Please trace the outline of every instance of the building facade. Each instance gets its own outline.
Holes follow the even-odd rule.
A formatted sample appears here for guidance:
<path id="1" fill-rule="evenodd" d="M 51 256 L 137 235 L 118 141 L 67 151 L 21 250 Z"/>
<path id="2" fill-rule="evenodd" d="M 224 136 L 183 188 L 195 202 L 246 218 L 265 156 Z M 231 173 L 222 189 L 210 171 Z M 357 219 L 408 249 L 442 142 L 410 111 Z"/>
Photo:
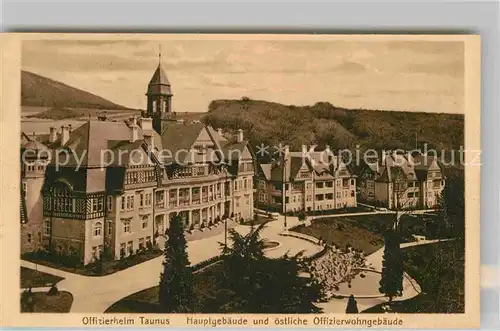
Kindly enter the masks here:
<path id="1" fill-rule="evenodd" d="M 233 137 L 227 137 L 218 131 L 197 121 L 189 123 L 176 120 L 172 109 L 172 92 L 167 77 L 159 64 L 147 88 L 147 109 L 141 118 L 133 117 L 125 121 L 114 122 L 90 120 L 74 130 L 65 125 L 58 131 L 52 127 L 49 134 L 35 137 L 23 136 L 21 152 L 29 156 L 30 163 L 22 161 L 21 223 L 22 253 L 42 248 L 77 257 L 84 264 L 91 263 L 107 252 L 117 260 L 150 245 L 161 245 L 163 236 L 173 215 L 180 215 L 187 230 L 207 227 L 217 221 L 230 217 L 239 220 L 253 218 L 253 195 L 254 157 L 241 130 Z"/>
<path id="2" fill-rule="evenodd" d="M 318 152 L 313 151 L 291 152 L 286 146 L 283 155 L 278 161 L 264 162 L 259 162 L 255 180 L 257 206 L 265 210 L 282 212 L 313 211 L 325 211 L 357 206 L 356 195 L 356 177 L 346 164 L 337 156 L 333 155 L 329 150 Z"/>
<path id="3" fill-rule="evenodd" d="M 372 203 L 392 209 L 396 208 L 400 209 L 419 208 L 434 208 L 438 204 L 440 196 L 445 184 L 445 179 L 436 157 L 427 155 L 421 155 L 414 157 L 407 153 L 402 153 L 386 152 L 382 157 L 371 160 L 365 164 L 359 174 L 358 184 L 360 200 L 367 203 Z"/>

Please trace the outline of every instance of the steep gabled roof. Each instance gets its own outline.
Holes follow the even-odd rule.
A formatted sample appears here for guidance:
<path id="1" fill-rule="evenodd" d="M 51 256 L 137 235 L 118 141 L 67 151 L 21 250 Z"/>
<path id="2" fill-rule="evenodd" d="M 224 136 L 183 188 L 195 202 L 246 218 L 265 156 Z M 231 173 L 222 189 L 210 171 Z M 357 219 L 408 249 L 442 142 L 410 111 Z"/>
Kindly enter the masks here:
<path id="1" fill-rule="evenodd" d="M 172 95 L 171 86 L 169 81 L 166 75 L 161 66 L 161 64 L 159 64 L 150 81 L 148 85 L 147 95 L 148 94 L 159 94 Z"/>
<path id="2" fill-rule="evenodd" d="M 163 155 L 162 162 L 174 162 L 176 152 L 182 163 L 189 155 L 191 148 L 197 139 L 200 133 L 204 128 L 204 123 L 180 123 L 171 121 L 173 122 L 167 122 L 162 133 L 161 140 L 162 149 L 169 152 L 164 152 Z"/>

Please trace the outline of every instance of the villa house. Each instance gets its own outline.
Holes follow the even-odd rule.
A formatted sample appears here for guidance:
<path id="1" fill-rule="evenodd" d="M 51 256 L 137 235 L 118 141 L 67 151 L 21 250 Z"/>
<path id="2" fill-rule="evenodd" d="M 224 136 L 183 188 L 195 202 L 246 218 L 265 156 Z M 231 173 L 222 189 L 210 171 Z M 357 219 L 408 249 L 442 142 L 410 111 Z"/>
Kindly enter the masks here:
<path id="1" fill-rule="evenodd" d="M 359 174 L 358 184 L 360 201 L 368 203 L 372 203 L 390 208 L 434 208 L 438 203 L 439 197 L 445 185 L 445 179 L 435 156 L 421 155 L 414 157 L 407 153 L 386 152 L 382 157 L 369 160 L 364 164 Z"/>
<path id="2" fill-rule="evenodd" d="M 255 179 L 257 205 L 264 210 L 284 212 L 299 211 L 325 211 L 356 206 L 356 177 L 344 162 L 328 150 L 324 151 L 316 151 L 290 152 L 288 147 L 285 147 L 283 155 L 274 161 L 259 161 Z"/>

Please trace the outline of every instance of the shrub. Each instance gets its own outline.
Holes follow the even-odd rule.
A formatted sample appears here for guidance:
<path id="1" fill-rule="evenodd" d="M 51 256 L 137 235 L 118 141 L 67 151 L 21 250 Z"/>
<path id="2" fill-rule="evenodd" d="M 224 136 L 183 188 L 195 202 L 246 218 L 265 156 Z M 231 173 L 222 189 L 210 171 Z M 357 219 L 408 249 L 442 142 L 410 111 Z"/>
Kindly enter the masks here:
<path id="1" fill-rule="evenodd" d="M 57 288 L 56 284 L 52 284 L 50 288 L 47 293 L 48 296 L 53 296 L 58 294 L 59 292 L 58 288 Z"/>

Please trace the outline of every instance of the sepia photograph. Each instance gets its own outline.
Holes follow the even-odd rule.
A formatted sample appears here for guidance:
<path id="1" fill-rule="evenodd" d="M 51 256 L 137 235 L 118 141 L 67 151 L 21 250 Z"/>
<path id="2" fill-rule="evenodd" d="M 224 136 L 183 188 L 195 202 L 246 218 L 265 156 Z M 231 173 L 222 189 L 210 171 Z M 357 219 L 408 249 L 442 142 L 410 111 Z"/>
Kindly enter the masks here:
<path id="1" fill-rule="evenodd" d="M 73 326 L 190 326 L 417 327 L 423 313 L 428 326 L 435 319 L 456 327 L 479 319 L 479 176 L 480 164 L 478 79 L 479 38 L 475 36 L 179 35 L 129 35 L 27 34 L 19 43 L 17 94 L 20 122 L 12 127 L 20 142 L 14 146 L 18 192 L 12 192 L 11 205 L 19 205 L 19 220 L 8 233 L 19 264 L 13 286 L 20 296 L 1 299 L 19 318 L 55 319 L 76 314 Z"/>

